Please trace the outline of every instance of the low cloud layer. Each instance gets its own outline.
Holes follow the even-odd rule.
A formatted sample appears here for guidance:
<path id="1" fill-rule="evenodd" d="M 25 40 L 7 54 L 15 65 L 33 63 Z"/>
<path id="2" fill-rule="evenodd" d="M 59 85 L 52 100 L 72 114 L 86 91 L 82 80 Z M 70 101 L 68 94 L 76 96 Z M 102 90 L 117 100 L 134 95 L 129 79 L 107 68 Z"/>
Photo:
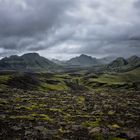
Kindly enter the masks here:
<path id="1" fill-rule="evenodd" d="M 20 54 L 28 52 L 38 52 L 45 57 L 63 59 L 67 59 L 76 55 L 83 53 L 91 55 L 97 57 L 101 57 L 113 55 L 114 56 L 123 56 L 127 57 L 133 55 L 140 55 L 140 0 L 100 0 L 40 0 L 42 1 L 36 0 L 0 0 L 0 57 L 2 57 L 14 54 Z"/>

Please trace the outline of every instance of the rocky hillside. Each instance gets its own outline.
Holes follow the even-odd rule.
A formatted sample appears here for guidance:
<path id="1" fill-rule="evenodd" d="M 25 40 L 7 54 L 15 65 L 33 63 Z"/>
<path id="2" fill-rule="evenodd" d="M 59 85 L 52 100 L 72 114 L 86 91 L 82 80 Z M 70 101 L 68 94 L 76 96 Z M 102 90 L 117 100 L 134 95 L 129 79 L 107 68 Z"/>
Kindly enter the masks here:
<path id="1" fill-rule="evenodd" d="M 107 67 L 111 70 L 120 71 L 126 71 L 134 69 L 140 67 L 140 58 L 137 56 L 133 56 L 127 59 L 121 58 L 123 57 L 118 58 L 109 64 L 108 65 Z"/>

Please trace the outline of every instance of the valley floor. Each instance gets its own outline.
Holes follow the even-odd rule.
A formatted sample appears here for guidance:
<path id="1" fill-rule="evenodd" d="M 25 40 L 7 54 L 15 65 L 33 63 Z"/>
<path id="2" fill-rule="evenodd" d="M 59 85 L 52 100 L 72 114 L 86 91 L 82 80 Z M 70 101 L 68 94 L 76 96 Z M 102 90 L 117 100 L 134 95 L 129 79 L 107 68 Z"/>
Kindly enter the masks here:
<path id="1" fill-rule="evenodd" d="M 0 139 L 3 140 L 140 140 L 140 90 L 139 86 L 140 80 L 139 73 L 139 69 L 137 70 L 120 74 L 116 73 L 107 74 L 96 74 L 84 72 L 75 73 L 49 74 L 34 74 L 0 73 Z"/>

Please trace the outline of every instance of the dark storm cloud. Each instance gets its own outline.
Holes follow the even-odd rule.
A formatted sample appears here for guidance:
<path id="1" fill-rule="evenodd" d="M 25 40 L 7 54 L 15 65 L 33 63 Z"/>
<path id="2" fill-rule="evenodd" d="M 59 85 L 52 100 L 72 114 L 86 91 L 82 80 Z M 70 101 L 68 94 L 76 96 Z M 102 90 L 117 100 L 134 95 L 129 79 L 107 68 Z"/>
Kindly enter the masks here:
<path id="1" fill-rule="evenodd" d="M 42 33 L 42 31 L 46 31 L 51 28 L 54 27 L 59 24 L 59 20 L 58 22 L 60 16 L 63 16 L 65 9 L 69 7 L 68 6 L 72 4 L 72 3 L 65 0 L 42 0 L 44 1 L 33 0 L 27 1 L 29 0 L 16 0 L 12 1 L 8 0 L 1 0 L 0 3 L 0 30 L 2 35 L 9 36 L 13 35 L 17 36 L 22 35 L 22 36 L 33 35 L 36 33 Z"/>
<path id="2" fill-rule="evenodd" d="M 40 53 L 45 56 L 53 57 L 57 56 L 62 58 L 67 58 L 71 56 L 79 54 L 84 53 L 100 57 L 110 55 L 118 55 L 127 56 L 135 54 L 139 55 L 140 49 L 140 11 L 139 7 L 140 5 L 140 0 L 100 0 L 36 0 L 0 0 L 0 57 L 16 53 L 17 54 L 28 52 L 36 51 Z"/>
<path id="3" fill-rule="evenodd" d="M 65 14 L 66 9 L 72 7 L 75 3 L 70 1 L 64 0 L 42 0 L 41 2 L 37 0 L 29 0 L 31 1 L 25 0 L 12 0 L 14 1 L 6 0 L 0 0 L 0 48 L 2 48 L 6 50 L 17 50 L 21 52 L 23 51 L 30 50 L 39 50 L 44 49 L 48 46 L 55 44 L 56 40 L 60 41 L 59 40 L 54 38 L 54 40 L 48 40 L 49 36 L 58 29 L 60 25 Z M 44 42 L 48 44 L 46 44 L 42 43 Z"/>
<path id="4" fill-rule="evenodd" d="M 134 3 L 134 6 L 139 9 L 140 6 L 140 0 L 136 0 Z M 139 11 L 140 11 L 140 10 L 139 10 Z"/>

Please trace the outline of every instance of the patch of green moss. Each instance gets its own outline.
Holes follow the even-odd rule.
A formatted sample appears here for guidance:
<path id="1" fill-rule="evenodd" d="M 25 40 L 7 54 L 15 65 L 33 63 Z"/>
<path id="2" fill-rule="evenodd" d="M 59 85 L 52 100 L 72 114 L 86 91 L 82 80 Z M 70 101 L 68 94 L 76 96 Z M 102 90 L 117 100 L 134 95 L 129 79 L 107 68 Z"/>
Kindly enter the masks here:
<path id="1" fill-rule="evenodd" d="M 117 129 L 121 127 L 117 124 L 113 124 L 112 127 L 112 128 Z"/>
<path id="2" fill-rule="evenodd" d="M 116 75 L 106 74 L 104 74 L 99 77 L 95 79 L 93 79 L 93 81 L 103 83 L 111 84 L 115 84 L 124 83 L 122 78 L 120 76 Z"/>
<path id="3" fill-rule="evenodd" d="M 61 109 L 53 108 L 48 109 L 53 112 L 58 112 L 62 113 L 63 111 Z"/>
<path id="4" fill-rule="evenodd" d="M 111 116 L 115 114 L 115 112 L 113 111 L 109 111 L 108 114 L 109 115 Z"/>
<path id="5" fill-rule="evenodd" d="M 17 120 L 15 119 L 25 120 L 35 120 L 38 121 L 36 120 L 43 121 L 51 122 L 54 120 L 52 119 L 47 115 L 45 114 L 38 114 L 34 113 L 34 114 L 25 115 L 21 116 L 11 116 L 8 118 L 13 119 Z"/>
<path id="6" fill-rule="evenodd" d="M 96 88 L 98 89 L 94 89 L 94 92 L 98 94 L 105 91 L 104 90 L 103 88 Z"/>
<path id="7" fill-rule="evenodd" d="M 102 134 L 95 134 L 93 137 L 94 140 L 105 140 Z"/>
<path id="8" fill-rule="evenodd" d="M 64 84 L 60 83 L 55 85 L 53 84 L 44 84 L 40 87 L 39 88 L 40 90 L 47 91 L 64 91 L 68 90 L 68 87 Z"/>
<path id="9" fill-rule="evenodd" d="M 32 110 L 32 108 L 25 106 L 19 106 L 17 107 L 16 108 L 16 109 L 21 110 Z"/>
<path id="10" fill-rule="evenodd" d="M 37 119 L 35 120 L 41 120 L 39 121 L 43 120 L 42 121 L 52 122 L 54 120 L 52 119 L 46 114 L 37 114 L 35 113 L 30 115 L 33 116 L 35 118 Z"/>
<path id="11" fill-rule="evenodd" d="M 85 102 L 85 97 L 81 96 L 79 96 L 79 98 L 78 96 L 76 100 L 78 104 L 84 104 Z"/>
<path id="12" fill-rule="evenodd" d="M 71 115 L 67 113 L 66 112 L 63 118 L 66 122 L 70 122 L 71 118 Z"/>
<path id="13" fill-rule="evenodd" d="M 21 97 L 17 97 L 16 96 L 15 101 L 18 102 L 22 101 L 22 98 Z"/>
<path id="14" fill-rule="evenodd" d="M 10 78 L 10 76 L 8 75 L 0 75 L 0 82 L 4 82 L 3 83 L 8 81 Z"/>
<path id="15" fill-rule="evenodd" d="M 35 120 L 35 118 L 33 116 L 29 115 L 24 115 L 22 116 L 11 116 L 8 118 L 16 120 L 18 119 L 23 120 Z"/>
<path id="16" fill-rule="evenodd" d="M 8 86 L 4 84 L 1 84 L 0 82 L 0 90 L 7 89 Z"/>
<path id="17" fill-rule="evenodd" d="M 100 123 L 97 119 L 96 121 L 92 121 L 94 122 L 90 121 L 82 122 L 81 125 L 85 127 L 94 127 L 92 128 L 97 127 L 101 124 Z"/>
<path id="18" fill-rule="evenodd" d="M 0 104 L 3 105 L 8 104 L 8 101 L 5 99 L 1 99 L 0 97 Z"/>
<path id="19" fill-rule="evenodd" d="M 65 131 L 61 126 L 58 130 L 59 132 L 63 134 L 64 132 L 65 134 Z"/>
<path id="20" fill-rule="evenodd" d="M 121 128 L 119 125 L 114 123 L 115 124 L 109 125 L 108 126 L 109 128 L 115 130 Z"/>
<path id="21" fill-rule="evenodd" d="M 124 138 L 113 137 L 109 137 L 108 140 L 128 140 Z"/>

